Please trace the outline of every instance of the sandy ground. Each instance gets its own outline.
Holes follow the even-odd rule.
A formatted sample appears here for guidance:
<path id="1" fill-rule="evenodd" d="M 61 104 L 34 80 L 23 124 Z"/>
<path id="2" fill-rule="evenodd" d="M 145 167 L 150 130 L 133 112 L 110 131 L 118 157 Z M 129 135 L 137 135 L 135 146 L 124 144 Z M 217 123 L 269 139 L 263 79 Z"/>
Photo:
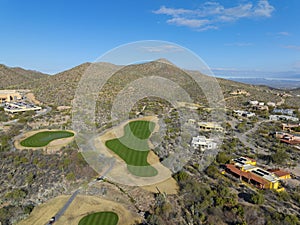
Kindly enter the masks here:
<path id="1" fill-rule="evenodd" d="M 58 105 L 57 110 L 61 111 L 71 109 L 71 106 L 59 106 Z"/>
<path id="2" fill-rule="evenodd" d="M 162 182 L 151 185 L 143 186 L 142 188 L 148 191 L 155 193 L 160 193 L 158 192 L 169 194 L 178 194 L 179 188 L 177 183 L 172 177 Z"/>
<path id="3" fill-rule="evenodd" d="M 148 163 L 155 168 L 158 172 L 157 176 L 151 177 L 140 177 L 132 175 L 128 170 L 125 162 L 117 155 L 105 146 L 105 142 L 110 139 L 117 138 L 123 136 L 124 132 L 124 127 L 129 121 L 143 120 L 153 121 L 156 125 L 154 131 L 155 132 L 159 131 L 158 118 L 154 116 L 150 116 L 139 119 L 136 119 L 124 122 L 118 126 L 111 129 L 99 137 L 94 140 L 94 144 L 98 152 L 108 157 L 113 157 L 117 159 L 115 164 L 112 170 L 108 173 L 107 177 L 113 181 L 119 183 L 131 186 L 143 186 L 147 190 L 153 192 L 157 192 L 157 186 L 160 191 L 169 194 L 175 194 L 178 190 L 178 186 L 175 180 L 171 176 L 172 174 L 170 170 L 162 165 L 159 161 L 158 156 L 152 151 L 150 151 L 147 159 Z M 150 149 L 152 144 L 149 142 Z"/>
<path id="4" fill-rule="evenodd" d="M 75 135 L 72 137 L 64 138 L 51 141 L 47 146 L 41 147 L 25 147 L 20 144 L 21 141 L 37 133 L 45 131 L 62 131 L 60 130 L 54 130 L 56 129 L 51 130 L 47 129 L 41 129 L 39 130 L 31 131 L 23 134 L 21 137 L 14 142 L 15 147 L 20 150 L 27 149 L 41 149 L 45 150 L 48 154 L 54 153 L 59 150 L 64 146 L 65 146 L 70 143 L 74 140 Z M 70 130 L 65 130 L 73 133 L 75 132 L 71 130 Z"/>
<path id="5" fill-rule="evenodd" d="M 127 225 L 134 224 L 135 221 L 141 221 L 141 219 L 138 215 L 134 215 L 127 210 L 125 208 L 122 204 L 100 198 L 101 197 L 81 195 L 77 196 L 63 215 L 54 225 L 77 225 L 81 218 L 91 213 L 105 211 L 112 211 L 118 214 L 119 218 L 119 225 Z M 67 201 L 70 196 L 64 195 L 55 198 L 35 208 L 28 218 L 18 223 L 18 225 L 39 225 L 46 224 L 50 218 L 58 212 L 63 206 Z"/>
<path id="6" fill-rule="evenodd" d="M 37 105 L 40 105 L 42 103 L 36 99 L 33 93 L 27 93 L 26 96 L 27 99 L 31 102 Z"/>

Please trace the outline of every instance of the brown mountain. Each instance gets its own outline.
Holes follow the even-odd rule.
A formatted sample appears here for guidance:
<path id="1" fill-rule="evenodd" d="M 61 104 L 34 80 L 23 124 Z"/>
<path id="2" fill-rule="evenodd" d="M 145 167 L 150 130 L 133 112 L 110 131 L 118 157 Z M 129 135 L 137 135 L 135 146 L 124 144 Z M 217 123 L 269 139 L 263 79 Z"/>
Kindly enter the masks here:
<path id="1" fill-rule="evenodd" d="M 55 105 L 71 105 L 71 100 L 73 99 L 76 87 L 81 77 L 84 72 L 88 67 L 91 63 L 85 63 L 70 69 L 57 74 L 48 76 L 44 78 L 38 80 L 34 80 L 29 82 L 20 84 L 18 88 L 30 89 L 34 93 L 36 98 L 40 101 L 46 104 Z"/>
<path id="2" fill-rule="evenodd" d="M 178 84 L 189 93 L 192 98 L 202 103 L 205 103 L 205 88 L 201 90 L 194 85 L 195 83 L 191 77 L 196 76 L 200 77 L 203 87 L 208 87 L 207 80 L 213 79 L 196 71 L 184 71 L 176 67 L 170 63 L 166 63 L 162 60 L 159 60 L 151 62 L 127 66 L 116 73 L 103 88 L 103 92 L 99 97 L 100 102 L 106 105 L 110 103 L 119 91 L 133 80 L 147 76 L 158 76 L 166 78 Z M 27 88 L 32 90 L 35 94 L 37 99 L 46 104 L 55 105 L 71 105 L 76 89 L 81 78 L 87 69 L 93 68 L 91 63 L 85 63 L 73 68 L 57 74 L 29 82 L 18 85 L 19 88 Z M 217 83 L 220 87 L 226 101 L 226 105 L 235 108 L 241 107 L 243 103 L 250 99 L 267 102 L 268 101 L 278 102 L 282 99 L 277 94 L 282 91 L 265 87 L 250 85 L 219 78 L 212 78 L 216 79 Z M 108 69 L 117 70 L 118 66 L 107 63 L 97 63 L 97 71 Z M 231 94 L 241 90 L 246 92 L 249 94 L 239 94 L 237 95 Z M 95 72 L 94 80 L 100 73 Z M 211 89 L 207 88 L 208 92 Z"/>
<path id="3" fill-rule="evenodd" d="M 36 80 L 45 78 L 49 75 L 35 71 L 31 70 L 27 70 L 17 67 L 9 67 L 2 64 L 0 64 L 0 81 L 1 79 L 0 85 L 0 89 L 13 88 L 14 86 L 22 84 L 32 80 Z"/>

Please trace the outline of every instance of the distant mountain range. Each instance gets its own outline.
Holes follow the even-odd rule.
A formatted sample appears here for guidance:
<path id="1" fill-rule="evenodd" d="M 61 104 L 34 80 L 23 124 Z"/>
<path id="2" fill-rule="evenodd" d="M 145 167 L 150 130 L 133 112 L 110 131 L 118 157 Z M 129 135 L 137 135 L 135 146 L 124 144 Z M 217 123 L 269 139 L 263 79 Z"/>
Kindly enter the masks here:
<path id="1" fill-rule="evenodd" d="M 248 84 L 259 85 L 263 85 L 268 86 L 273 88 L 286 89 L 290 89 L 299 88 L 300 86 L 300 74 L 294 71 L 280 72 L 276 72 L 254 71 L 243 71 L 231 69 L 228 70 L 224 69 L 214 69 L 212 70 L 216 77 L 224 78 L 227 79 Z"/>
<path id="2" fill-rule="evenodd" d="M 255 85 L 263 85 L 268 86 L 273 88 L 282 89 L 291 89 L 300 88 L 300 79 L 296 79 L 290 78 L 291 79 L 269 78 L 229 78 L 231 77 L 227 78 L 227 79 L 243 83 Z"/>

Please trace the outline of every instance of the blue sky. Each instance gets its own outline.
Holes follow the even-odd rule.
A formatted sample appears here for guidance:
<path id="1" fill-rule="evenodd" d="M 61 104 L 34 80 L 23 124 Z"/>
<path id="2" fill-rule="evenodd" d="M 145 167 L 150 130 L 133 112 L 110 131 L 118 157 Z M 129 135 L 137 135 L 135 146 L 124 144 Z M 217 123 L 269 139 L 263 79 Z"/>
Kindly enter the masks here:
<path id="1" fill-rule="evenodd" d="M 217 73 L 248 74 L 268 74 L 267 72 L 275 72 L 283 75 L 288 71 L 300 74 L 300 16 L 299 12 L 300 0 L 210 0 L 206 1 L 194 0 L 158 0 L 102 1 L 34 0 L 0 0 L 0 63 L 10 66 L 17 66 L 49 73 L 55 73 L 88 61 L 92 62 L 107 51 L 120 45 L 141 40 L 161 40 L 175 43 L 191 50 L 201 57 Z"/>

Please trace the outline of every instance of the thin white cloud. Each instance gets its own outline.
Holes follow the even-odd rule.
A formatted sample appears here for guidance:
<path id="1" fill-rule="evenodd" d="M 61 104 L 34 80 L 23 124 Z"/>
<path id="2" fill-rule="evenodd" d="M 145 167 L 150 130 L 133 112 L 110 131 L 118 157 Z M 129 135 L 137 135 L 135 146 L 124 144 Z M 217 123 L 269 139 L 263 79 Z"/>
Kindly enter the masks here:
<path id="1" fill-rule="evenodd" d="M 256 18 L 266 18 L 270 17 L 275 9 L 267 0 L 258 0 L 256 4 L 254 4 L 251 2 L 240 4 L 236 6 L 232 7 L 226 7 L 217 2 L 206 2 L 200 7 L 196 9 L 173 8 L 169 8 L 165 6 L 161 6 L 158 10 L 153 11 L 153 13 L 163 15 L 171 16 L 171 18 L 167 20 L 167 23 L 179 26 L 184 26 L 192 28 L 198 28 L 195 30 L 200 30 L 217 29 L 222 23 L 226 23 L 236 21 L 245 18 L 251 19 Z"/>
<path id="2" fill-rule="evenodd" d="M 209 26 L 205 26 L 197 29 L 195 30 L 200 31 L 213 30 L 217 30 L 219 28 L 217 26 L 211 25 L 207 25 Z"/>
<path id="3" fill-rule="evenodd" d="M 288 36 L 292 35 L 288 32 L 284 31 L 276 33 L 281 36 Z"/>
<path id="4" fill-rule="evenodd" d="M 151 46 L 141 47 L 145 50 L 152 53 L 160 53 L 177 52 L 182 51 L 184 50 L 176 46 L 172 45 L 161 45 L 159 46 Z"/>
<path id="5" fill-rule="evenodd" d="M 287 49 L 291 49 L 295 50 L 300 51 L 300 46 L 294 45 L 288 45 L 283 47 Z"/>
<path id="6" fill-rule="evenodd" d="M 239 47 L 252 46 L 253 44 L 254 43 L 246 42 L 236 42 L 234 43 L 226 43 L 225 46 L 235 46 Z"/>
<path id="7" fill-rule="evenodd" d="M 178 16 L 184 14 L 189 14 L 193 13 L 193 10 L 181 9 L 183 8 L 176 9 L 172 8 L 168 8 L 164 6 L 161 6 L 163 7 L 159 7 L 161 8 L 155 11 L 152 12 L 156 14 L 161 14 L 173 16 Z"/>
<path id="8" fill-rule="evenodd" d="M 169 24 L 173 24 L 179 26 L 185 26 L 193 28 L 199 28 L 204 26 L 210 23 L 210 21 L 208 20 L 189 19 L 184 18 L 180 17 L 177 17 L 167 20 L 168 25 Z"/>
<path id="9" fill-rule="evenodd" d="M 254 10 L 254 14 L 258 16 L 267 17 L 271 17 L 272 12 L 276 9 L 271 5 L 269 4 L 268 0 L 260 0 Z"/>
<path id="10" fill-rule="evenodd" d="M 216 68 L 212 68 L 213 71 L 239 71 L 239 69 L 235 68 L 228 68 L 222 67 L 218 67 Z"/>

